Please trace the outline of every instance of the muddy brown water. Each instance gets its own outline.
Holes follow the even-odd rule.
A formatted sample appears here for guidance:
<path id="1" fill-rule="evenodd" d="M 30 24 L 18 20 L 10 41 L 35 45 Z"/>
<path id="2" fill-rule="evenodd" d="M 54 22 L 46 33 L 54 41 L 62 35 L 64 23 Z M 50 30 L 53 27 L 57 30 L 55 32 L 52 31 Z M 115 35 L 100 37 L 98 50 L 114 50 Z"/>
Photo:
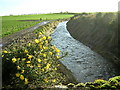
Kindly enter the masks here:
<path id="1" fill-rule="evenodd" d="M 80 82 L 86 82 L 93 81 L 97 79 L 103 79 L 107 80 L 112 77 L 118 75 L 120 75 L 119 71 L 116 68 L 109 60 L 107 60 L 100 55 L 93 51 L 88 47 L 83 44 L 79 41 L 75 40 L 70 34 L 67 29 L 66 26 L 67 21 L 65 22 L 59 23 L 59 24 L 52 35 L 51 36 L 53 40 L 52 40 L 51 44 L 54 45 L 62 51 L 64 52 L 68 52 L 68 55 L 59 61 L 67 68 L 67 69 L 71 71 L 73 75 L 79 83 Z"/>

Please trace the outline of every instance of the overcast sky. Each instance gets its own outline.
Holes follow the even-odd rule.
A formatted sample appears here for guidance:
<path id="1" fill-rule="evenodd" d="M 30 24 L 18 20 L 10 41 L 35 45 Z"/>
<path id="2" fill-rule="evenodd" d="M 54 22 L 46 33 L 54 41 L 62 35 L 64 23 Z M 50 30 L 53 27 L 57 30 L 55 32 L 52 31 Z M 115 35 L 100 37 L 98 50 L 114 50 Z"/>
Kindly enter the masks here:
<path id="1" fill-rule="evenodd" d="M 0 0 L 0 16 L 13 14 L 15 15 L 24 14 L 43 13 L 47 13 L 62 12 L 60 11 L 65 12 L 65 11 L 72 12 L 111 12 L 118 11 L 118 1 L 120 0 Z"/>

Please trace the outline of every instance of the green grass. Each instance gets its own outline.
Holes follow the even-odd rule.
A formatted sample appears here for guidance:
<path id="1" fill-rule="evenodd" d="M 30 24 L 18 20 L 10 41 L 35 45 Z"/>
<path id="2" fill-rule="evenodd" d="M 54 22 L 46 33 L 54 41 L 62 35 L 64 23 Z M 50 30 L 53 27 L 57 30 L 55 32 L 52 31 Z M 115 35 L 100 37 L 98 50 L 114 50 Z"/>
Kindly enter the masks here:
<path id="1" fill-rule="evenodd" d="M 35 25 L 36 24 L 40 22 L 29 21 L 31 22 L 18 21 L 14 20 L 3 20 L 2 23 L 2 34 L 0 34 L 0 38 L 1 36 L 4 37 L 8 35 L 12 34 L 20 30 L 22 30 L 26 28 L 28 28 Z"/>
<path id="2" fill-rule="evenodd" d="M 8 16 L 3 16 L 3 20 L 40 20 L 38 19 L 42 18 L 42 20 L 47 20 L 45 19 L 49 20 L 60 19 L 68 18 L 73 16 L 73 14 L 35 14 L 31 15 L 22 15 Z"/>
<path id="3" fill-rule="evenodd" d="M 0 38 L 3 37 L 7 36 L 8 35 L 12 34 L 16 32 L 30 27 L 35 25 L 40 22 L 45 20 L 49 20 L 62 19 L 68 18 L 73 16 L 73 14 L 36 14 L 32 15 L 22 15 L 8 16 L 3 16 L 2 19 L 2 33 L 0 33 Z M 24 21 L 25 20 L 40 20 L 41 18 L 41 21 Z M 21 21 L 22 19 L 23 21 Z"/>

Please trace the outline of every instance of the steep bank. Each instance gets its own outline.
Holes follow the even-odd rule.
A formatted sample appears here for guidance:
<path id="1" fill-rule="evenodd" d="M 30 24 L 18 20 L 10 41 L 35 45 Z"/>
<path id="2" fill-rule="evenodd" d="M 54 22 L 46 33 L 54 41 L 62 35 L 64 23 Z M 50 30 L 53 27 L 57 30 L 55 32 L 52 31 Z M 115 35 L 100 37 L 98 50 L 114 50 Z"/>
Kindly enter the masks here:
<path id="1" fill-rule="evenodd" d="M 120 60 L 119 54 L 120 52 L 118 50 L 118 44 L 119 42 L 120 44 L 120 41 L 118 42 L 119 38 L 118 40 L 118 21 L 117 13 L 98 13 L 96 14 L 80 15 L 78 15 L 74 17 L 72 17 L 70 21 L 67 24 L 67 28 L 71 35 L 76 39 L 88 46 L 93 50 L 97 52 L 106 58 L 110 60 L 119 66 Z"/>

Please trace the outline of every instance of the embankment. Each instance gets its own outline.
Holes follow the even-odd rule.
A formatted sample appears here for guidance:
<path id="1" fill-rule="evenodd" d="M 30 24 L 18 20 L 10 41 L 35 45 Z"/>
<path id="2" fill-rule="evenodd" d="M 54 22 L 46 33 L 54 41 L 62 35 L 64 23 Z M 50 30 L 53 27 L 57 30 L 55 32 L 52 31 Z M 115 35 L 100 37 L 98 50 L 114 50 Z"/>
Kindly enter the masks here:
<path id="1" fill-rule="evenodd" d="M 120 39 L 118 37 L 118 20 L 119 22 L 118 18 L 117 13 L 98 13 L 94 14 L 80 15 L 79 15 L 72 17 L 67 24 L 67 28 L 71 35 L 76 39 L 88 46 L 93 50 L 100 54 L 104 57 L 108 59 L 109 60 L 110 60 L 116 64 L 120 63 L 120 59 L 119 54 L 120 52 L 118 50 L 118 43 L 120 43 Z"/>

